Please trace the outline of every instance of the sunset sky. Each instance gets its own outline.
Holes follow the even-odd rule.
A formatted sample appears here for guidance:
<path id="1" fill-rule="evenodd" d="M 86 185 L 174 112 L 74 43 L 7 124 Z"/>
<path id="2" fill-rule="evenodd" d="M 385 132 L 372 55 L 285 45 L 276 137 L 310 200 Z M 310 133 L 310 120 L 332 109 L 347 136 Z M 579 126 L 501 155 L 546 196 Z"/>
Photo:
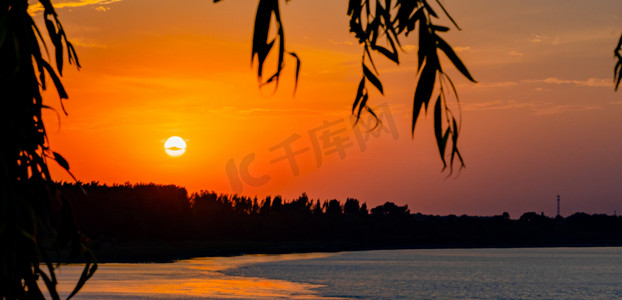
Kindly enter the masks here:
<path id="1" fill-rule="evenodd" d="M 409 131 L 416 74 L 416 36 L 406 38 L 400 67 L 376 57 L 386 96 L 372 92 L 371 105 L 377 107 L 387 127 L 377 136 L 366 134 L 364 128 L 351 128 L 350 111 L 361 75 L 361 49 L 348 31 L 347 0 L 295 0 L 281 6 L 287 46 L 303 60 L 298 91 L 293 95 L 294 61 L 288 59 L 283 81 L 274 95 L 271 88 L 259 89 L 250 61 L 252 29 L 257 1 L 227 0 L 215 4 L 207 0 L 56 0 L 57 13 L 78 53 L 83 69 L 65 68 L 63 81 L 71 99 L 64 102 L 69 116 L 62 116 L 59 124 L 53 111 L 45 114 L 51 147 L 69 160 L 72 172 L 82 182 L 176 184 L 194 192 L 202 190 L 258 196 L 281 195 L 289 199 L 306 192 L 312 199 L 356 198 L 372 207 L 388 201 L 408 205 L 412 213 L 492 215 L 507 211 L 514 219 L 527 210 L 554 216 L 556 195 L 561 195 L 563 216 L 579 211 L 590 213 L 622 213 L 622 91 L 613 92 L 613 50 L 622 32 L 622 1 L 535 0 L 507 1 L 479 0 L 443 2 L 463 30 L 453 29 L 445 36 L 479 83 L 471 84 L 453 72 L 462 105 L 462 134 L 458 143 L 467 167 L 451 176 L 442 169 L 433 134 L 431 114 L 418 125 L 413 139 Z M 164 143 L 169 136 L 181 136 L 187 143 L 186 153 L 173 158 L 164 152 Z M 320 142 L 325 131 L 344 140 L 345 149 L 333 149 Z M 45 102 L 59 109 L 58 96 L 48 91 Z M 59 167 L 52 168 L 56 180 L 72 180 Z M 296 154 L 293 162 L 284 155 L 289 146 Z M 42 14 L 34 7 L 30 8 L 39 22 Z M 446 18 L 438 23 L 451 25 Z"/>

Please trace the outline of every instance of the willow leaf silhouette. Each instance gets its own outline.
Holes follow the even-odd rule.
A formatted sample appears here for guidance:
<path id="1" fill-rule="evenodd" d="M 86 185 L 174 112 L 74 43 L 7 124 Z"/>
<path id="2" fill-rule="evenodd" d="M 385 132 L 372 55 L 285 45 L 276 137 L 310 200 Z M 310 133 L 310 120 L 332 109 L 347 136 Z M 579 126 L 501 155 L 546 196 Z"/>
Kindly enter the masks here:
<path id="1" fill-rule="evenodd" d="M 459 58 L 456 54 L 451 46 L 441 38 L 439 37 L 437 40 L 438 45 L 439 49 L 441 49 L 451 61 L 458 70 L 468 79 L 473 82 L 476 82 L 471 75 L 464 64 Z"/>
<path id="2" fill-rule="evenodd" d="M 367 78 L 378 90 L 382 94 L 384 94 L 383 87 L 379 79 L 363 64 L 363 71 L 365 78 Z"/>
<path id="3" fill-rule="evenodd" d="M 434 128 L 435 136 L 440 155 L 444 166 L 446 166 L 445 155 L 444 157 L 447 141 L 446 136 L 443 132 L 442 121 L 442 114 L 441 99 L 440 94 L 436 101 L 434 109 Z M 444 132 L 448 134 L 448 131 Z"/>
<path id="4" fill-rule="evenodd" d="M 618 43 L 617 46 L 614 51 L 614 55 L 617 60 L 618 60 L 614 67 L 614 76 L 615 90 L 617 91 L 622 80 L 622 34 Z"/>

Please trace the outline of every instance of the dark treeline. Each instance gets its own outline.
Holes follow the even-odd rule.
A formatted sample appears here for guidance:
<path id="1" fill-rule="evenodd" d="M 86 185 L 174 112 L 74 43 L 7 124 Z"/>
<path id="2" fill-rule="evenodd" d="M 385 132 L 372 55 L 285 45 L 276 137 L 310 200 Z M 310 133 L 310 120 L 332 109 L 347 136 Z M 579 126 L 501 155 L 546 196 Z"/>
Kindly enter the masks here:
<path id="1" fill-rule="evenodd" d="M 389 202 L 371 209 L 356 199 L 349 198 L 342 202 L 335 199 L 326 201 L 312 200 L 305 194 L 288 201 L 278 196 L 261 199 L 203 191 L 189 195 L 184 188 L 172 185 L 139 184 L 106 186 L 95 182 L 81 185 L 65 183 L 60 184 L 63 194 L 71 203 L 79 226 L 85 235 L 97 243 L 108 243 L 136 241 L 248 241 L 290 243 L 308 243 L 316 245 L 349 245 L 353 248 L 432 247 L 595 245 L 622 245 L 622 217 L 577 213 L 565 218 L 552 218 L 531 212 L 523 214 L 519 219 L 511 219 L 507 213 L 492 217 L 460 216 L 440 216 L 412 214 L 406 205 L 402 206 Z"/>

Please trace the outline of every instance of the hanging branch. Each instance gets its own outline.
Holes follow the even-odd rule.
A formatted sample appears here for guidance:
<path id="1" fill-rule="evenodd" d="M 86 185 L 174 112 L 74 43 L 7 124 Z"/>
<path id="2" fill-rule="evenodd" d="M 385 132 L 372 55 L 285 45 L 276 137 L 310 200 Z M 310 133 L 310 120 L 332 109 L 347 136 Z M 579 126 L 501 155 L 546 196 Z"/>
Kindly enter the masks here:
<path id="1" fill-rule="evenodd" d="M 277 89 L 282 71 L 284 67 L 284 58 L 286 51 L 285 44 L 285 38 L 283 26 L 280 15 L 279 4 L 279 0 L 260 0 L 258 6 L 254 26 L 254 30 L 252 44 L 252 52 L 251 61 L 254 62 L 257 60 L 257 75 L 260 87 L 267 85 L 271 83 L 275 83 L 275 90 Z M 267 78 L 269 79 L 264 80 L 264 65 L 267 58 L 273 49 L 275 42 L 278 46 L 277 54 L 278 56 L 275 72 Z M 296 60 L 296 68 L 294 94 L 297 88 L 300 66 L 301 62 L 297 55 L 293 52 L 286 52 L 292 57 Z M 274 17 L 277 34 L 275 38 L 272 39 L 269 37 L 270 27 Z"/>
<path id="2" fill-rule="evenodd" d="M 464 161 L 457 146 L 460 129 L 459 122 L 448 106 L 445 85 L 449 85 L 458 102 L 459 100 L 452 81 L 442 68 L 439 57 L 439 50 L 447 57 L 458 71 L 471 82 L 475 81 L 463 63 L 449 44 L 439 36 L 439 33 L 450 31 L 448 27 L 432 24 L 432 19 L 439 19 L 438 15 L 425 0 L 412 1 L 398 0 L 392 8 L 390 0 L 350 0 L 348 10 L 350 18 L 350 32 L 353 33 L 363 47 L 362 65 L 363 73 L 351 111 L 359 121 L 362 111 L 367 111 L 375 115 L 368 105 L 369 95 L 366 85 L 367 81 L 383 95 L 384 89 L 378 77 L 379 73 L 373 63 L 372 50 L 399 65 L 399 48 L 401 49 L 400 37 L 406 37 L 417 29 L 419 41 L 418 50 L 418 79 L 415 85 L 413 104 L 411 132 L 414 136 L 416 123 L 422 111 L 427 112 L 430 101 L 434 99 L 434 128 L 437 147 L 445 170 L 448 165 L 446 157 L 449 157 L 450 175 L 456 158 L 464 168 Z M 441 3 L 436 2 L 454 25 L 459 28 Z M 433 97 L 435 89 L 439 94 L 437 98 Z M 451 141 L 451 147 L 447 155 L 447 146 Z M 371 68 L 366 65 L 367 60 Z"/>
<path id="3" fill-rule="evenodd" d="M 458 102 L 458 97 L 449 77 L 443 71 L 438 54 L 439 50 L 449 59 L 457 70 L 470 81 L 475 82 L 464 64 L 458 57 L 450 45 L 437 34 L 447 32 L 450 28 L 433 24 L 431 20 L 440 18 L 426 0 L 397 0 L 393 6 L 392 0 L 349 0 L 347 14 L 350 18 L 350 30 L 363 48 L 361 63 L 362 75 L 352 107 L 357 123 L 364 111 L 369 113 L 378 121 L 377 116 L 368 104 L 370 98 L 367 83 L 384 95 L 384 89 L 371 53 L 376 53 L 399 65 L 400 38 L 406 37 L 418 28 L 419 41 L 418 60 L 418 79 L 415 85 L 415 92 L 413 102 L 413 113 L 411 130 L 413 134 L 422 107 L 425 113 L 436 89 L 442 94 L 434 101 L 435 134 L 439 152 L 445 170 L 449 158 L 450 173 L 453 169 L 453 163 L 456 158 L 464 168 L 464 161 L 458 149 L 457 144 L 460 129 L 459 122 L 449 108 L 442 83 L 447 82 L 451 87 Z M 251 62 L 257 61 L 257 76 L 260 87 L 274 82 L 276 90 L 284 65 L 284 57 L 286 52 L 297 60 L 295 80 L 297 86 L 300 67 L 300 60 L 295 53 L 286 51 L 283 24 L 281 19 L 278 0 L 259 0 L 254 27 Z M 276 71 L 264 80 L 264 66 L 267 58 L 274 50 L 277 54 Z M 440 1 L 435 1 L 456 28 L 460 29 Z M 270 38 L 270 27 L 274 19 L 276 29 L 276 37 Z M 446 155 L 446 149 L 449 142 L 453 145 Z M 445 115 L 445 122 L 438 118 Z"/>
<path id="4" fill-rule="evenodd" d="M 83 254 L 87 264 L 70 297 L 74 295 L 94 273 L 97 266 L 92 255 L 84 243 L 75 223 L 69 204 L 57 190 L 48 170 L 48 159 L 54 160 L 69 173 L 69 164 L 61 155 L 50 150 L 46 132 L 41 113 L 43 108 L 52 109 L 42 103 L 42 91 L 47 89 L 46 80 L 50 78 L 61 102 L 68 97 L 61 81 L 65 52 L 70 64 L 80 66 L 74 47 L 68 40 L 50 0 L 38 0 L 44 9 L 42 14 L 49 38 L 54 47 L 54 68 L 43 55 L 50 56 L 42 34 L 27 10 L 29 1 L 19 0 L 7 0 L 0 3 L 0 88 L 3 93 L 3 107 L 0 114 L 0 126 L 4 142 L 0 150 L 0 202 L 0 299 L 45 299 L 44 294 L 38 285 L 42 281 L 52 299 L 60 299 L 56 289 L 57 282 L 54 265 L 47 251 L 56 249 L 56 258 L 60 259 L 61 250 L 69 249 L 68 262 Z"/>

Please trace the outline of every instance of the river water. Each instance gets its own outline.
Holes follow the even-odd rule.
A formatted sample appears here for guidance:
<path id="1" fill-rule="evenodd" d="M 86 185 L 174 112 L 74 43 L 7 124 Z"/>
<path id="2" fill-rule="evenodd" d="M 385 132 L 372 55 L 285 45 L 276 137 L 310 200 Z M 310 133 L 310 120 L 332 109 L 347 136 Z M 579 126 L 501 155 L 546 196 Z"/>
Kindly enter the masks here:
<path id="1" fill-rule="evenodd" d="M 622 299 L 622 247 L 601 247 L 597 248 L 544 248 L 391 250 L 275 255 L 248 255 L 233 257 L 198 258 L 170 263 L 138 264 L 100 264 L 100 268 L 75 299 L 310 299 L 543 299 Z M 81 271 L 80 266 L 62 266 L 59 272 L 60 290 L 66 296 Z"/>

